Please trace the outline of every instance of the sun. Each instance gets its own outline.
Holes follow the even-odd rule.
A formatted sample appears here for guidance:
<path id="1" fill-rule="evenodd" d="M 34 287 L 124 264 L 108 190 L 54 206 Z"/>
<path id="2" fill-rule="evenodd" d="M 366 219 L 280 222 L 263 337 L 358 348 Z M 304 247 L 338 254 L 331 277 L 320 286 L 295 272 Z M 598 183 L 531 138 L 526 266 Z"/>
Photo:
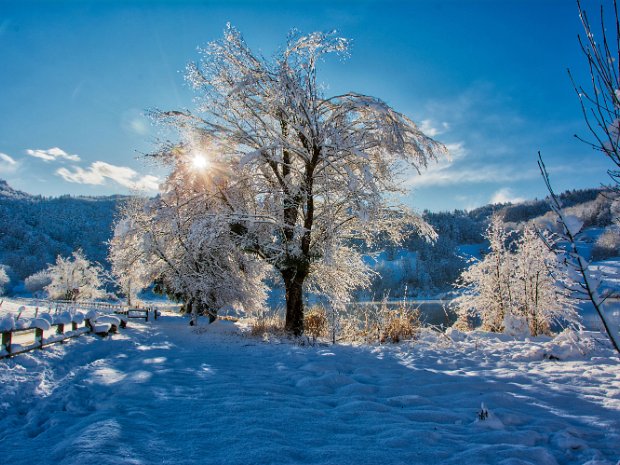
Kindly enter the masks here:
<path id="1" fill-rule="evenodd" d="M 192 167 L 196 170 L 202 171 L 207 169 L 209 167 L 210 163 L 207 157 L 202 153 L 196 153 L 192 156 L 191 161 L 191 163 Z"/>

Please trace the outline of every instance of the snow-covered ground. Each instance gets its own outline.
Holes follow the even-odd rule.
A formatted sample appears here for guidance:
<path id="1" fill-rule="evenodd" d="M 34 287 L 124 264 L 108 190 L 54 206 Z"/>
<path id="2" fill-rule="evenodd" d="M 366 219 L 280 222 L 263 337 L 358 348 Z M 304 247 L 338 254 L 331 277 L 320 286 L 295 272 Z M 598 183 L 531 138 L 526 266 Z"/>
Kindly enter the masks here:
<path id="1" fill-rule="evenodd" d="M 0 361 L 0 464 L 194 464 L 211 463 L 250 464 L 492 464 L 616 464 L 620 458 L 620 360 L 599 341 L 584 355 L 567 340 L 515 341 L 506 336 L 454 333 L 449 337 L 426 332 L 419 344 L 363 347 L 319 345 L 302 347 L 286 341 L 265 342 L 244 336 L 232 322 L 220 321 L 193 331 L 183 318 L 170 314 L 153 323 L 130 321 L 130 327 L 106 340 L 85 335 L 70 342 Z M 489 412 L 488 419 L 476 419 L 483 403 Z M 561 356 L 561 361 L 547 359 L 545 355 Z"/>

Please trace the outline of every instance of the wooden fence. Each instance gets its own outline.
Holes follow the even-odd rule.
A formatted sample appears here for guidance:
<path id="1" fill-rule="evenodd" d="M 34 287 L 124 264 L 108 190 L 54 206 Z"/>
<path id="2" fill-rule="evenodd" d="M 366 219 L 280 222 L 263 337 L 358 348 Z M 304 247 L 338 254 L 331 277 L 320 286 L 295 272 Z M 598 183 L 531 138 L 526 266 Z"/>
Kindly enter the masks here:
<path id="1" fill-rule="evenodd" d="M 85 319 L 83 326 L 76 322 L 72 322 L 68 324 L 60 323 L 50 324 L 50 330 L 44 330 L 38 327 L 34 327 L 15 329 L 1 332 L 1 342 L 3 350 L 0 353 L 0 358 L 8 357 L 44 347 L 53 344 L 65 341 L 83 334 L 95 332 L 95 327 L 89 319 Z M 118 331 L 117 325 L 111 325 L 109 332 L 114 332 Z"/>
<path id="2" fill-rule="evenodd" d="M 1 332 L 0 359 L 23 353 L 57 343 L 62 343 L 72 338 L 88 333 L 104 335 L 110 332 L 115 333 L 120 328 L 126 327 L 126 319 L 143 319 L 148 322 L 150 316 L 156 321 L 160 312 L 154 308 L 126 308 L 115 309 L 106 306 L 106 310 L 112 310 L 114 314 L 121 316 L 119 325 L 113 323 L 109 324 L 109 329 L 101 331 L 101 325 L 97 323 L 97 318 L 92 319 L 85 319 L 83 324 L 73 321 L 69 323 L 49 323 L 50 329 L 45 330 L 38 327 L 31 326 L 27 328 L 15 328 Z"/>
<path id="3" fill-rule="evenodd" d="M 65 300 L 55 300 L 53 301 L 46 301 L 46 302 L 50 308 L 54 305 L 57 310 L 60 306 L 74 306 L 78 305 L 86 308 L 105 311 L 109 311 L 119 315 L 123 315 L 130 319 L 134 318 L 143 319 L 148 322 L 150 317 L 156 320 L 161 313 L 154 307 L 130 307 L 126 305 L 92 301 L 93 302 L 77 302 Z"/>
<path id="4" fill-rule="evenodd" d="M 121 310 L 117 310 L 113 312 L 116 314 L 123 315 L 129 319 L 143 319 L 148 323 L 150 316 L 156 321 L 160 315 L 160 313 L 157 309 L 149 307 L 145 308 L 128 308 Z"/>

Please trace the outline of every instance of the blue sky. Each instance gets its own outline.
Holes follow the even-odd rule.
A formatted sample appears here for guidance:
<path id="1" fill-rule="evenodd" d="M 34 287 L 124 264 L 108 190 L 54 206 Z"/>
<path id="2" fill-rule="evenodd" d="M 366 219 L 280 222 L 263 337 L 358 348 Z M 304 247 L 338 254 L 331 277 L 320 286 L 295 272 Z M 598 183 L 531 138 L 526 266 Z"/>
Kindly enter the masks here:
<path id="1" fill-rule="evenodd" d="M 228 20 L 241 31 L 250 46 L 268 56 L 282 45 L 291 27 L 305 32 L 336 29 L 354 42 L 348 60 L 328 59 L 320 69 L 319 78 L 328 85 L 327 94 L 351 90 L 379 97 L 410 117 L 451 149 L 454 157 L 407 181 L 413 192 L 406 200 L 415 208 L 437 210 L 474 207 L 494 200 L 507 201 L 546 195 L 536 165 L 536 151 L 542 150 L 557 190 L 597 186 L 607 181 L 609 162 L 573 137 L 575 133 L 587 135 L 580 108 L 565 69 L 570 68 L 581 83 L 588 80 L 576 36 L 581 32 L 575 3 L 569 0 L 461 1 L 232 1 L 37 2 L 0 0 L 0 176 L 18 189 L 42 195 L 127 193 L 132 186 L 153 189 L 164 173 L 139 157 L 153 148 L 157 132 L 141 114 L 147 108 L 176 109 L 192 107 L 192 94 L 182 78 L 186 63 L 198 59 L 196 48 L 220 37 Z M 584 0 L 585 6 L 594 12 L 600 3 Z"/>

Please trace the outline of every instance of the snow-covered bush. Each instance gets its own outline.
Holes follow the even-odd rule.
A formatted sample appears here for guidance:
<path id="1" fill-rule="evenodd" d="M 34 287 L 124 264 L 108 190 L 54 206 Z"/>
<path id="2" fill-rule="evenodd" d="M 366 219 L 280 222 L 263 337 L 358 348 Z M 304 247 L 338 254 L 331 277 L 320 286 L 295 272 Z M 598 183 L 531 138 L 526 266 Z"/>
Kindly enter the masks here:
<path id="1" fill-rule="evenodd" d="M 45 287 L 51 284 L 52 280 L 49 274 L 48 270 L 41 270 L 29 276 L 25 279 L 25 289 L 33 294 L 43 293 Z"/>
<path id="2" fill-rule="evenodd" d="M 2 295 L 3 294 L 5 290 L 5 286 L 10 282 L 10 280 L 4 266 L 0 264 L 0 295 Z"/>
<path id="3" fill-rule="evenodd" d="M 308 311 L 304 317 L 304 326 L 306 334 L 310 336 L 315 340 L 319 337 L 326 336 L 328 333 L 328 321 L 326 313 L 324 309 L 317 307 L 313 307 Z"/>
<path id="4" fill-rule="evenodd" d="M 381 342 L 388 342 L 397 343 L 403 340 L 407 340 L 416 339 L 422 325 L 421 323 L 419 310 L 403 305 L 398 308 L 393 310 L 386 314 L 386 321 Z"/>
<path id="5" fill-rule="evenodd" d="M 217 188 L 198 175 L 187 180 L 189 167 L 186 159 L 178 161 L 169 177 L 162 186 L 163 192 L 155 199 L 134 199 L 125 205 L 110 245 L 110 258 L 113 264 L 113 270 L 126 295 L 131 295 L 149 282 L 155 282 L 158 289 L 177 301 L 182 301 L 187 312 L 191 312 L 194 319 L 200 314 L 216 314 L 220 308 L 232 306 L 249 313 L 254 309 L 263 307 L 266 297 L 266 287 L 263 281 L 267 269 L 266 265 L 255 256 L 237 248 L 234 243 L 236 234 L 229 225 L 222 222 L 219 213 L 222 206 L 211 190 Z M 229 189 L 226 195 L 230 198 L 245 194 L 240 190 Z"/>
<path id="6" fill-rule="evenodd" d="M 388 296 L 384 296 L 381 302 L 369 304 L 358 304 L 350 306 L 347 311 L 342 317 L 338 336 L 339 340 L 357 343 L 383 343 L 390 342 L 395 343 L 405 340 L 416 339 L 422 326 L 419 310 L 404 300 L 395 308 L 388 304 Z"/>
<path id="7" fill-rule="evenodd" d="M 268 338 L 272 336 L 280 337 L 285 335 L 285 321 L 277 310 L 276 312 L 266 312 L 255 315 L 251 320 L 250 331 L 250 335 L 264 338 Z"/>
<path id="8" fill-rule="evenodd" d="M 138 293 L 152 283 L 154 276 L 148 271 L 148 255 L 141 243 L 141 235 L 134 229 L 140 226 L 127 215 L 116 223 L 113 237 L 109 243 L 109 260 L 112 265 L 112 276 L 126 299 L 127 305 L 131 306 L 136 303 Z M 129 210 L 128 204 L 135 204 L 139 200 L 129 199 L 124 207 L 124 212 Z"/>
<path id="9" fill-rule="evenodd" d="M 65 258 L 58 256 L 55 264 L 48 267 L 47 272 L 51 281 L 45 288 L 50 298 L 54 299 L 71 300 L 83 300 L 99 298 L 106 294 L 101 290 L 102 284 L 101 278 L 103 271 L 102 267 L 87 260 L 81 250 L 77 250 L 69 257 Z"/>
<path id="10" fill-rule="evenodd" d="M 592 259 L 597 261 L 620 256 L 620 227 L 615 225 L 605 229 L 605 230 L 596 241 L 592 250 Z"/>
<path id="11" fill-rule="evenodd" d="M 526 330 L 533 336 L 549 333 L 551 325 L 577 325 L 579 321 L 575 302 L 570 297 L 569 289 L 572 283 L 566 268 L 556 254 L 550 249 L 551 237 L 544 233 L 539 234 L 531 226 L 526 226 L 519 237 L 514 231 L 508 232 L 504 231 L 501 221 L 496 215 L 492 220 L 486 236 L 490 244 L 490 252 L 481 260 L 476 261 L 462 273 L 458 286 L 464 291 L 455 301 L 456 309 L 459 316 L 458 327 L 462 329 L 479 319 L 483 329 L 498 332 L 507 332 L 514 335 L 519 335 Z"/>
<path id="12" fill-rule="evenodd" d="M 571 298 L 569 289 L 573 282 L 570 278 L 566 266 L 562 261 L 550 248 L 553 241 L 552 237 L 543 231 L 538 233 L 531 226 L 526 226 L 519 239 L 515 241 L 516 250 L 514 254 L 516 259 L 515 275 L 513 313 L 524 318 L 532 336 L 549 333 L 551 324 L 575 326 L 579 323 L 575 300 Z"/>
<path id="13" fill-rule="evenodd" d="M 510 310 L 512 303 L 512 296 L 511 287 L 515 282 L 511 278 L 514 268 L 514 257 L 508 249 L 509 235 L 503 228 L 502 222 L 499 216 L 495 215 L 492 219 L 485 236 L 489 242 L 489 251 L 482 260 L 472 259 L 472 264 L 463 272 L 457 285 L 464 291 L 455 301 L 459 318 L 459 328 L 471 327 L 471 319 L 480 318 L 484 330 L 500 332 L 504 329 L 503 323 L 505 316 Z"/>

